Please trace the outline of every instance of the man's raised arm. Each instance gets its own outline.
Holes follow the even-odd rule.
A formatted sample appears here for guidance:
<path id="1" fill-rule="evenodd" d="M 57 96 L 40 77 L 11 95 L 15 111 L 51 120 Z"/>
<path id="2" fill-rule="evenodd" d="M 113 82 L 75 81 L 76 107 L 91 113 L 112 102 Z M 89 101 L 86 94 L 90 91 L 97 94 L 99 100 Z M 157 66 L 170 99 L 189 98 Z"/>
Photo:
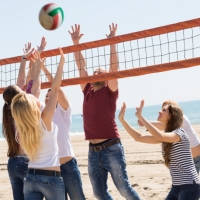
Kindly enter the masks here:
<path id="1" fill-rule="evenodd" d="M 86 63 L 82 53 L 79 50 L 78 52 L 74 52 L 75 60 L 76 60 L 76 64 L 78 68 L 80 77 L 84 77 L 88 76 L 88 74 L 86 70 Z M 80 25 L 75 24 L 74 28 L 72 25 L 72 32 L 68 31 L 70 34 L 74 45 L 80 44 L 79 43 L 79 41 L 83 35 L 84 34 L 80 34 Z M 80 85 L 82 90 L 83 91 L 86 85 L 87 84 L 82 84 Z"/>
<path id="2" fill-rule="evenodd" d="M 119 67 L 118 56 L 116 48 L 116 44 L 112 44 L 111 46 L 110 44 L 110 67 L 109 72 L 117 72 Z M 112 79 L 114 80 L 108 80 L 108 85 L 109 87 L 113 92 L 117 90 L 118 88 L 118 80 L 116 79 Z M 110 34 L 108 35 L 106 35 L 108 39 L 109 38 L 117 36 L 116 35 L 117 28 L 117 24 L 112 23 L 112 25 L 109 25 L 110 30 Z"/>

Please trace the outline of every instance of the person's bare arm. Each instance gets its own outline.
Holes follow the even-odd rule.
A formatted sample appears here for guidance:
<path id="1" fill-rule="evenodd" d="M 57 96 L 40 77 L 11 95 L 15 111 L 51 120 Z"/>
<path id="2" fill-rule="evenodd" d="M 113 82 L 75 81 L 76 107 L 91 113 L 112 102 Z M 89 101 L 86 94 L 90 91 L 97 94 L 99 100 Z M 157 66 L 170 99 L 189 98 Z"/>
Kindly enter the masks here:
<path id="1" fill-rule="evenodd" d="M 84 77 L 88 76 L 88 74 L 86 68 L 86 62 L 81 51 L 77 52 L 74 52 L 74 55 L 77 67 L 79 71 L 79 75 L 80 77 Z M 74 28 L 72 25 L 72 32 L 68 31 L 71 36 L 74 46 L 75 45 L 79 44 L 79 41 L 84 34 L 80 34 L 80 25 L 75 24 Z M 80 84 L 82 91 L 83 91 L 86 85 L 87 84 Z"/>
<path id="2" fill-rule="evenodd" d="M 40 79 L 41 66 L 43 66 L 45 61 L 45 58 L 41 59 L 40 57 L 40 53 L 37 51 L 33 54 L 34 60 L 31 61 L 35 64 L 34 65 L 32 70 L 34 75 L 32 88 L 31 89 L 31 94 L 38 98 L 39 98 L 40 93 L 41 89 L 41 77 Z"/>
<path id="3" fill-rule="evenodd" d="M 181 140 L 180 136 L 179 136 L 173 132 L 168 132 L 168 133 L 161 131 L 157 128 L 154 126 L 149 122 L 141 115 L 144 104 L 144 100 L 142 100 L 140 105 L 141 106 L 136 108 L 136 115 L 137 117 L 142 123 L 146 128 L 156 139 L 160 141 L 165 142 L 171 143 L 178 142 Z"/>
<path id="4" fill-rule="evenodd" d="M 26 85 L 27 85 L 30 80 L 34 80 L 35 75 L 36 71 L 35 71 L 36 69 L 34 67 L 34 62 L 31 60 L 30 59 L 28 74 L 27 72 Z M 45 48 L 47 43 L 45 37 L 42 37 L 41 41 L 40 46 L 37 46 L 37 50 L 39 53 L 40 55 L 44 50 Z"/>
<path id="5" fill-rule="evenodd" d="M 144 135 L 140 134 L 137 130 L 130 126 L 124 118 L 125 113 L 126 109 L 126 105 L 124 102 L 123 105 L 121 108 L 121 110 L 118 117 L 121 123 L 125 129 L 130 135 L 130 136 L 134 138 L 135 141 L 144 143 L 153 144 L 162 143 L 154 137 L 155 136 L 149 135 Z"/>
<path id="6" fill-rule="evenodd" d="M 18 76 L 17 80 L 16 85 L 22 89 L 24 89 L 24 87 L 26 84 L 26 61 L 32 54 L 34 50 L 34 49 L 35 48 L 31 49 L 31 43 L 26 44 L 28 45 L 25 44 L 25 49 L 23 49 L 24 53 L 24 55 L 22 57 L 19 70 Z"/>
<path id="7" fill-rule="evenodd" d="M 55 77 L 54 78 L 51 87 L 51 93 L 48 102 L 43 111 L 41 116 L 48 130 L 51 130 L 52 128 L 51 123 L 52 125 L 52 118 L 54 114 L 57 102 L 59 90 L 60 90 L 60 86 L 62 78 L 63 68 L 65 62 L 65 58 L 63 52 L 61 48 L 59 48 L 61 57 L 60 60 Z"/>
<path id="8" fill-rule="evenodd" d="M 62 89 L 60 87 L 58 97 L 58 102 L 61 107 L 65 110 L 67 110 L 69 106 L 69 102 L 67 97 L 64 93 Z M 46 67 L 45 67 L 43 64 L 42 69 L 47 78 L 49 82 L 52 82 L 53 78 L 53 77 Z"/>
<path id="9" fill-rule="evenodd" d="M 164 130 L 164 126 L 161 122 L 157 121 L 149 121 L 151 124 L 160 130 Z M 142 121 L 138 120 L 138 124 L 140 127 L 144 127 L 144 125 L 140 122 Z"/>
<path id="10" fill-rule="evenodd" d="M 116 44 L 112 44 L 111 46 L 110 44 L 110 67 L 109 72 L 117 72 L 119 67 L 118 55 L 117 52 L 116 48 Z M 109 87 L 113 92 L 117 90 L 118 88 L 118 80 L 116 79 L 112 79 L 114 80 L 108 80 L 108 85 Z M 110 34 L 108 35 L 106 35 L 108 39 L 109 38 L 117 36 L 116 35 L 117 28 L 117 24 L 112 23 L 112 27 L 110 24 L 109 26 L 110 30 Z"/>

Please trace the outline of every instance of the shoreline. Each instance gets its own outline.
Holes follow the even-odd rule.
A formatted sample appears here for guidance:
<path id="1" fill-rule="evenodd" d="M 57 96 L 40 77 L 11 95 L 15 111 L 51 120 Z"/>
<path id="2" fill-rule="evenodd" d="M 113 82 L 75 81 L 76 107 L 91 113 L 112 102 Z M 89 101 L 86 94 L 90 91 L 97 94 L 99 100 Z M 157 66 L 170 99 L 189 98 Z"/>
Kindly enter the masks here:
<path id="1" fill-rule="evenodd" d="M 125 131 L 120 131 L 121 140 L 124 147 L 124 149 L 127 167 L 127 173 L 129 178 L 129 182 L 139 195 L 142 200 L 163 200 L 167 195 L 171 187 L 171 179 L 168 168 L 164 166 L 161 151 L 161 144 L 145 144 L 134 141 L 129 134 Z M 89 178 L 88 171 L 88 141 L 84 139 L 84 134 L 80 135 L 72 135 L 71 140 L 72 144 L 79 168 L 81 175 L 83 186 L 84 193 L 87 200 L 96 200 L 93 195 L 92 188 Z M 7 169 L 7 144 L 4 140 L 0 145 L 0 175 L 1 179 L 0 186 L 0 199 L 3 200 L 12 199 L 12 191 L 9 180 Z M 116 200 L 120 200 L 124 198 L 121 196 L 113 183 L 110 173 L 108 176 L 108 189 L 112 196 Z M 193 126 L 199 138 L 200 138 L 200 124 Z M 143 130 L 139 130 L 143 134 L 148 134 L 144 128 Z"/>

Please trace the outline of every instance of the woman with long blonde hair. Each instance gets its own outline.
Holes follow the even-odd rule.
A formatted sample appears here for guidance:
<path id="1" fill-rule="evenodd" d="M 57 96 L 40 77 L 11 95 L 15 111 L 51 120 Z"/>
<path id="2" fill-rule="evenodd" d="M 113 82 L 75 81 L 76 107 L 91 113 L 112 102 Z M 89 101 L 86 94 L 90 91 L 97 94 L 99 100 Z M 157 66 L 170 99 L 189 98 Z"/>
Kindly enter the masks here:
<path id="1" fill-rule="evenodd" d="M 186 132 L 181 128 L 183 121 L 183 114 L 181 108 L 177 106 L 170 104 L 166 104 L 159 113 L 158 120 L 163 124 L 164 128 L 164 132 L 159 130 L 142 116 L 142 110 L 144 105 L 144 101 L 142 99 L 140 106 L 136 110 L 136 115 L 138 119 L 144 125 L 151 135 L 142 135 L 136 130 L 128 124 L 124 118 L 126 107 L 125 102 L 123 105 L 119 114 L 119 119 L 122 124 L 126 130 L 136 141 L 151 144 L 162 143 L 164 163 L 169 168 L 172 180 L 172 187 L 166 199 L 167 200 L 188 200 L 186 199 L 194 200 L 199 200 L 200 181 L 193 162 L 191 153 L 190 148 L 190 144 L 188 136 Z"/>
<path id="2" fill-rule="evenodd" d="M 13 199 L 16 200 L 24 200 L 23 187 L 23 181 L 28 169 L 28 164 L 29 160 L 20 145 L 16 140 L 16 129 L 15 125 L 14 120 L 11 113 L 11 103 L 13 98 L 24 90 L 24 86 L 26 83 L 26 60 L 33 56 L 34 61 L 34 49 L 31 49 L 31 43 L 28 43 L 25 47 L 23 56 L 22 56 L 17 80 L 16 85 L 11 85 L 6 88 L 3 93 L 4 104 L 3 106 L 2 129 L 3 135 L 6 140 L 8 145 L 8 149 L 7 156 L 9 157 L 8 162 L 7 169 L 8 167 L 8 173 L 10 181 L 12 187 Z M 30 91 L 25 92 L 32 92 L 33 95 L 37 96 L 40 92 L 40 86 L 34 76 L 33 81 L 32 90 L 30 87 Z M 42 64 L 38 61 L 34 67 L 34 71 L 33 75 L 38 72 L 38 67 L 36 66 Z M 44 46 L 42 42 L 39 49 Z"/>
<path id="3" fill-rule="evenodd" d="M 30 160 L 28 167 L 28 171 L 24 181 L 24 194 L 25 200 L 42 200 L 45 196 L 45 199 L 50 200 L 64 200 L 65 198 L 64 185 L 63 180 L 60 174 L 60 165 L 59 160 L 57 140 L 57 135 L 58 129 L 56 125 L 52 122 L 52 118 L 56 108 L 57 100 L 58 95 L 62 78 L 63 68 L 65 60 L 64 55 L 61 49 L 59 48 L 61 57 L 60 60 L 55 77 L 53 80 L 51 88 L 51 94 L 48 101 L 40 116 L 40 103 L 34 96 L 29 94 L 23 93 L 18 94 L 13 98 L 11 106 L 12 115 L 14 119 L 17 130 L 19 132 L 20 144 L 24 150 Z"/>

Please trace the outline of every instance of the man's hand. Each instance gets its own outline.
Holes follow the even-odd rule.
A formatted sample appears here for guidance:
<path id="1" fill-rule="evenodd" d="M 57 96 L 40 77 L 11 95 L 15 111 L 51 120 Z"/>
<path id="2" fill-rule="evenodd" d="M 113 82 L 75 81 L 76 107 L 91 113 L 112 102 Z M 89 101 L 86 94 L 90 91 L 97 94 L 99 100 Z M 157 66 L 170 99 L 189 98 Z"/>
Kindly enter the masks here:
<path id="1" fill-rule="evenodd" d="M 25 44 L 25 49 L 23 49 L 24 55 L 22 57 L 26 59 L 31 56 L 34 51 L 34 47 L 31 51 L 31 44 L 29 41 L 28 44 Z"/>
<path id="2" fill-rule="evenodd" d="M 72 30 L 72 32 L 68 31 L 71 36 L 72 40 L 74 44 L 75 45 L 79 44 L 79 41 L 84 34 L 80 34 L 80 25 L 75 24 L 74 28 L 73 26 L 71 26 Z"/>
<path id="3" fill-rule="evenodd" d="M 40 46 L 37 46 L 37 50 L 40 54 L 41 53 L 43 52 L 45 48 L 47 43 L 45 39 L 45 37 L 42 37 L 41 43 Z"/>
<path id="4" fill-rule="evenodd" d="M 112 23 L 112 27 L 110 24 L 109 26 L 110 30 L 110 34 L 108 36 L 106 33 L 107 38 L 110 38 L 116 36 L 117 26 L 117 24 Z"/>

